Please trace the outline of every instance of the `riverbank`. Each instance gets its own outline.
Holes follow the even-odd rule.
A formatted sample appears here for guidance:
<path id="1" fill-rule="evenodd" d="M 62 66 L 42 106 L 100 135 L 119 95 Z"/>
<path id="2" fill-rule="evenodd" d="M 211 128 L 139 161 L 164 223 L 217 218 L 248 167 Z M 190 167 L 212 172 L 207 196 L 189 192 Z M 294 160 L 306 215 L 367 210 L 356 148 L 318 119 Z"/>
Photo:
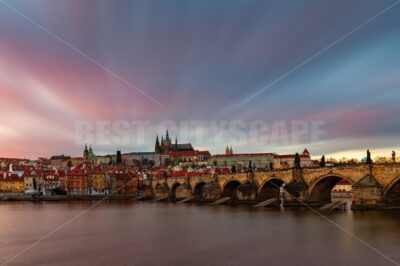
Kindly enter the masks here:
<path id="1" fill-rule="evenodd" d="M 179 203 L 179 200 L 172 201 L 167 198 L 159 200 L 149 197 L 145 198 L 137 195 L 112 195 L 108 196 L 102 195 L 74 195 L 66 196 L 62 195 L 54 196 L 42 196 L 38 197 L 22 196 L 17 196 L 14 195 L 10 196 L 0 196 L 0 202 L 9 202 L 13 201 L 16 202 L 20 201 L 33 202 L 62 202 L 85 201 L 123 201 L 127 200 L 134 201 L 168 202 Z M 378 205 L 356 205 L 352 204 L 350 207 L 351 210 L 400 210 L 400 205 L 395 205 L 380 204 Z M 308 205 L 298 202 L 286 202 L 282 205 L 278 202 L 265 206 L 270 208 L 287 207 L 310 207 L 318 210 L 323 204 L 312 203 L 306 204 Z M 227 201 L 221 205 L 234 205 L 253 206 L 257 205 L 261 201 Z M 210 200 L 193 199 L 185 203 L 187 204 L 209 205 L 214 202 Z"/>
<path id="2" fill-rule="evenodd" d="M 113 195 L 109 196 L 99 195 L 90 195 L 92 196 L 84 195 L 63 196 L 59 195 L 61 196 L 41 196 L 37 197 L 23 196 L 4 196 L 0 197 L 0 201 L 36 201 L 34 202 L 41 201 L 66 202 L 71 201 L 88 201 L 111 200 L 137 200 L 140 198 L 136 195 Z"/>

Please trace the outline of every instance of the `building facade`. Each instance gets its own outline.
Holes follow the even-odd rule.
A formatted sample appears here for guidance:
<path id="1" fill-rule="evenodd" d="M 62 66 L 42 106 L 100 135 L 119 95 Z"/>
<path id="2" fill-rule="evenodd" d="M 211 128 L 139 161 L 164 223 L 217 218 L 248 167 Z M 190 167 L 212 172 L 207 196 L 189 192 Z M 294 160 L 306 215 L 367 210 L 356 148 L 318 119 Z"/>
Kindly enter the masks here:
<path id="1" fill-rule="evenodd" d="M 0 193 L 6 193 L 21 194 L 25 192 L 24 180 L 23 176 L 15 175 L 17 174 L 8 173 L 4 172 L 2 176 L 0 178 Z"/>
<path id="2" fill-rule="evenodd" d="M 68 195 L 88 195 L 89 191 L 89 176 L 87 172 L 83 169 L 76 167 L 67 172 L 63 179 L 61 183 L 62 187 L 62 189 L 68 193 Z"/>
<path id="3" fill-rule="evenodd" d="M 243 168 L 247 167 L 251 164 L 252 167 L 270 169 L 274 161 L 274 153 L 260 153 L 238 154 L 231 154 L 215 155 L 209 159 L 209 164 L 219 168 L 230 168 L 234 166 L 239 170 Z"/>
<path id="4" fill-rule="evenodd" d="M 96 168 L 89 169 L 87 172 L 89 176 L 89 194 L 92 195 L 103 195 L 107 194 L 107 180 L 105 171 L 103 170 L 99 167 L 94 167 Z"/>
<path id="5" fill-rule="evenodd" d="M 295 166 L 295 162 L 296 154 L 291 154 L 277 155 L 276 153 L 274 160 L 274 168 L 277 169 L 281 169 L 294 168 Z M 313 166 L 313 162 L 310 155 L 309 151 L 305 148 L 303 152 L 299 154 L 301 167 L 309 167 Z"/>

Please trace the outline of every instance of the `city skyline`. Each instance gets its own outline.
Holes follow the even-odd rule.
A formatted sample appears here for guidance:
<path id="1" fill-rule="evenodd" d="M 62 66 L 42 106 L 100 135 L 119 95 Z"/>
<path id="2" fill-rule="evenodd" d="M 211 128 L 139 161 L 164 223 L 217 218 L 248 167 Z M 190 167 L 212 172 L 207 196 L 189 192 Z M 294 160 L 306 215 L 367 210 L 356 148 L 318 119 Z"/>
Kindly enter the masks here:
<path id="1" fill-rule="evenodd" d="M 301 1 L 296 3 L 247 1 L 186 1 L 176 5 L 151 1 L 96 1 L 96 6 L 90 1 L 37 1 L 33 4 L 24 0 L 0 2 L 0 140 L 0 156 L 33 158 L 58 154 L 80 155 L 82 148 L 74 139 L 76 121 L 148 121 L 156 126 L 165 120 L 179 121 L 242 121 L 249 123 L 256 120 L 273 121 L 324 121 L 323 133 L 319 142 L 301 142 L 288 145 L 239 143 L 229 136 L 221 143 L 212 143 L 206 136 L 198 143 L 186 132 L 177 132 L 181 141 L 193 143 L 195 147 L 209 149 L 212 154 L 222 153 L 227 145 L 232 145 L 237 152 L 267 152 L 286 153 L 301 152 L 306 146 L 313 155 L 341 156 L 362 158 L 369 147 L 374 155 L 389 155 L 396 147 L 399 137 L 399 104 L 400 58 L 396 52 L 400 44 L 399 6 L 394 6 L 282 79 L 276 81 L 291 70 L 392 5 L 395 1 L 366 1 L 336 2 Z M 117 145 L 96 145 L 100 154 L 115 152 L 119 148 L 126 152 L 154 150 L 154 137 L 162 132 L 155 126 L 151 128 L 141 144 Z"/>

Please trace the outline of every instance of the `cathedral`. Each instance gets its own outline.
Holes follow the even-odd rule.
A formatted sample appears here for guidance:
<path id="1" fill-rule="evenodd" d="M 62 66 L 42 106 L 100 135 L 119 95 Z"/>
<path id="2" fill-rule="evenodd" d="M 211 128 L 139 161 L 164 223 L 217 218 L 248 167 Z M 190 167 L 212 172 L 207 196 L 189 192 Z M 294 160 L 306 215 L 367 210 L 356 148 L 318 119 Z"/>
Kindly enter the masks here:
<path id="1" fill-rule="evenodd" d="M 157 134 L 155 145 L 155 152 L 158 153 L 178 152 L 181 151 L 192 151 L 194 150 L 191 144 L 189 143 L 182 144 L 178 144 L 178 141 L 176 136 L 175 141 L 173 144 L 170 138 L 168 130 L 166 132 L 165 140 L 163 135 L 161 138 L 161 143 L 160 141 Z"/>

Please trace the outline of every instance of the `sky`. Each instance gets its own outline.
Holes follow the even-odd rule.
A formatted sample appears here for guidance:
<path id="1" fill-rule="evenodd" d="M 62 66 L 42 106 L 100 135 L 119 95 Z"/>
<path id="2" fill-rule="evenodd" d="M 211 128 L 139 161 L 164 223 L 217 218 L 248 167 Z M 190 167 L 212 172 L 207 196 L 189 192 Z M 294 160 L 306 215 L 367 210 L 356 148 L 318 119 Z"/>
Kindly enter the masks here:
<path id="1" fill-rule="evenodd" d="M 0 157 L 34 158 L 58 154 L 81 155 L 85 143 L 92 146 L 96 154 L 114 153 L 118 149 L 125 151 L 153 151 L 155 136 L 163 134 L 167 127 L 174 141 L 176 134 L 179 142 L 192 142 L 197 149 L 208 149 L 214 154 L 224 152 L 227 145 L 232 145 L 234 152 L 265 152 L 288 153 L 301 152 L 306 146 L 314 157 L 322 155 L 360 157 L 369 147 L 373 154 L 390 156 L 391 151 L 400 148 L 400 3 L 393 0 L 331 0 L 283 1 L 189 0 L 151 1 L 121 0 L 117 1 L 97 0 L 0 0 Z M 251 127 L 260 120 L 263 128 Z M 302 133 L 300 138 L 293 138 L 293 132 Z"/>

